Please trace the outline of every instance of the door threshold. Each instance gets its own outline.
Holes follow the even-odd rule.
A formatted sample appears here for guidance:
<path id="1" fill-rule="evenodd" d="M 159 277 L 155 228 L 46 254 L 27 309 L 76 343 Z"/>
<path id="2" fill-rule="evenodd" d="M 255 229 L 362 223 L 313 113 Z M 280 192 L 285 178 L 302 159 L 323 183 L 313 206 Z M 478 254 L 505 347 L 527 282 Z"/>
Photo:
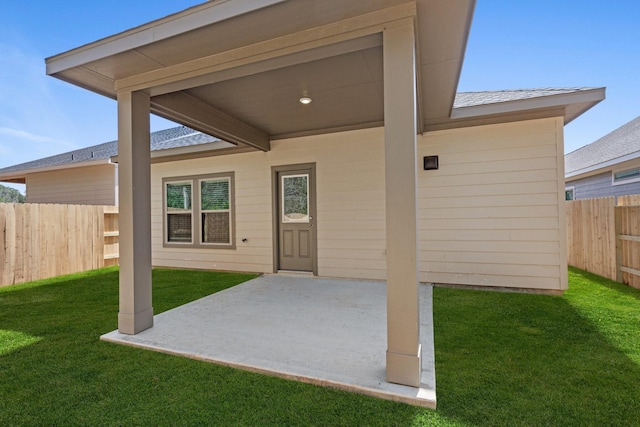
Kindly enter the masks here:
<path id="1" fill-rule="evenodd" d="M 315 277 L 314 276 L 313 272 L 302 271 L 288 270 L 278 270 L 277 274 L 285 275 L 296 276 Z"/>

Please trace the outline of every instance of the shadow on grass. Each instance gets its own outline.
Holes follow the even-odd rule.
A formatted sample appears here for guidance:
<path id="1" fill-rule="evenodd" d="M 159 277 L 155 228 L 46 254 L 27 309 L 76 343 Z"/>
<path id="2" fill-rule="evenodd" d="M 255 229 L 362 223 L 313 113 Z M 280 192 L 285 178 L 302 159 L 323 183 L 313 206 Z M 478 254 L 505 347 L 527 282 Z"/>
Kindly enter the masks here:
<path id="1" fill-rule="evenodd" d="M 606 279 L 592 273 L 574 267 L 570 267 L 569 269 L 572 275 L 577 278 L 583 278 L 588 281 L 593 282 L 598 282 L 602 286 L 622 295 L 628 296 L 636 299 L 640 301 L 640 290 L 627 285 L 612 280 Z"/>
<path id="2" fill-rule="evenodd" d="M 466 291 L 437 288 L 434 294 L 436 366 L 439 413 L 467 425 L 576 425 L 582 426 L 623 425 L 640 425 L 640 366 L 612 344 L 612 338 L 604 335 L 600 329 L 565 297 L 493 293 L 478 291 Z M 635 324 L 636 333 L 640 333 L 640 328 Z"/>

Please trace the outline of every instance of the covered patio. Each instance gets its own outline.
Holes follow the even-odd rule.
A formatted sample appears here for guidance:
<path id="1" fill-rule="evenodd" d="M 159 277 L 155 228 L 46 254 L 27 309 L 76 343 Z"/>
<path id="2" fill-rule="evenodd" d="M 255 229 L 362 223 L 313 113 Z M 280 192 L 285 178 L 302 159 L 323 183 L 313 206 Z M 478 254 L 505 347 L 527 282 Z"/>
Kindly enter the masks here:
<path id="1" fill-rule="evenodd" d="M 429 406 L 436 405 L 429 289 L 419 285 L 417 187 L 417 136 L 427 131 L 453 128 L 467 119 L 452 120 L 451 113 L 475 2 L 471 0 L 448 2 L 424 0 L 367 1 L 264 0 L 252 2 L 236 0 L 210 2 L 47 59 L 48 74 L 116 100 L 118 109 L 120 232 L 120 291 L 119 332 L 108 335 L 108 339 L 335 386 Z M 347 144 L 346 131 L 380 128 L 384 133 L 384 159 L 377 172 L 384 175 L 384 192 L 374 200 L 384 199 L 382 226 L 384 276 L 387 282 L 345 282 L 270 276 L 154 318 L 152 303 L 152 186 L 149 144 L 150 112 L 235 144 L 236 148 L 223 153 L 261 153 L 263 165 L 294 138 L 327 135 Z M 278 219 L 278 191 L 272 192 L 274 222 L 271 246 L 274 262 L 261 272 L 289 270 L 276 256 L 284 245 Z M 310 207 L 306 228 L 314 275 L 323 276 L 315 232 L 321 228 Z M 302 163 L 315 167 L 314 159 L 304 162 L 290 156 L 290 164 L 271 164 L 274 171 Z M 247 240 L 233 234 L 229 247 L 237 255 L 236 245 Z M 197 157 L 217 156 L 213 153 L 197 153 Z M 359 273 L 338 277 L 362 277 Z"/>
<path id="2" fill-rule="evenodd" d="M 420 285 L 420 325 L 422 348 L 422 365 L 421 384 L 418 388 L 389 383 L 385 381 L 386 319 L 386 287 L 384 282 L 330 279 L 279 274 L 261 276 L 253 280 L 155 316 L 154 327 L 134 335 L 124 334 L 114 331 L 101 337 L 107 341 L 177 355 L 318 385 L 331 387 L 434 409 L 436 404 L 432 312 L 432 286 Z"/>

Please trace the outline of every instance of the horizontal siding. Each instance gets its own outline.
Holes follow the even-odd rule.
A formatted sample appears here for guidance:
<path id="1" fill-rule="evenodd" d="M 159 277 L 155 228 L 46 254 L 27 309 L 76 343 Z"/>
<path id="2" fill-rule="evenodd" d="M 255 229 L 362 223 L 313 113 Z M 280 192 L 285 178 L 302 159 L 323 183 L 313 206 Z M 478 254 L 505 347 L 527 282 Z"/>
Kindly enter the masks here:
<path id="1" fill-rule="evenodd" d="M 428 134 L 420 139 L 418 147 L 419 156 L 439 155 L 439 170 L 418 171 L 419 234 L 420 240 L 420 276 L 422 281 L 472 285 L 558 290 L 563 288 L 564 248 L 559 242 L 564 231 L 559 220 L 564 214 L 560 205 L 559 189 L 562 184 L 562 176 L 557 167 L 562 149 L 562 135 L 558 135 L 558 124 L 554 118 L 533 121 L 471 128 Z"/>
<path id="2" fill-rule="evenodd" d="M 153 261 L 155 265 L 228 270 L 271 272 L 273 256 L 271 167 L 302 163 L 316 163 L 317 205 L 318 267 L 320 276 L 383 279 L 386 274 L 386 232 L 383 128 L 357 131 L 272 142 L 272 150 L 267 153 L 248 153 L 156 164 L 152 165 L 152 199 Z M 560 290 L 562 273 L 562 232 L 559 219 L 565 215 L 560 210 L 558 155 L 562 150 L 556 119 L 534 121 L 430 133 L 418 138 L 418 156 L 439 155 L 440 169 L 435 171 L 418 170 L 419 238 L 419 257 L 420 279 L 427 282 Z M 179 248 L 164 248 L 162 244 L 162 178 L 178 176 L 231 172 L 235 172 L 236 250 Z"/>
<path id="3" fill-rule="evenodd" d="M 75 168 L 27 175 L 27 203 L 51 203 L 97 205 L 116 205 L 116 165 L 106 164 L 87 167 Z"/>
<path id="4" fill-rule="evenodd" d="M 434 283 L 444 283 L 463 284 L 471 286 L 498 287 L 528 289 L 557 290 L 558 279 L 554 277 L 547 278 L 524 275 L 522 272 L 512 276 L 498 272 L 498 274 L 479 274 L 476 272 L 471 273 L 451 272 L 444 273 L 434 272 L 429 273 L 430 280 Z"/>
<path id="5" fill-rule="evenodd" d="M 581 199 L 600 198 L 602 197 L 630 195 L 640 194 L 640 182 L 635 182 L 624 184 L 612 185 L 612 172 L 610 170 L 604 173 L 573 181 L 567 181 L 566 187 L 574 187 L 574 199 Z"/>
<path id="6" fill-rule="evenodd" d="M 504 245 L 514 243 L 521 246 L 522 250 L 529 250 L 526 248 L 533 242 L 555 242 L 557 245 L 560 240 L 560 233 L 558 229 L 541 230 L 525 229 L 518 230 L 514 229 L 492 230 L 494 229 L 477 230 L 453 229 L 430 229 L 426 230 L 422 229 L 421 235 L 428 234 L 421 238 L 421 242 L 428 244 L 442 242 L 449 242 L 452 244 L 457 241 L 466 242 L 476 242 L 486 247 L 486 242 L 497 241 Z M 522 241 L 527 242 L 527 247 L 521 245 Z"/>
<path id="7" fill-rule="evenodd" d="M 155 265 L 196 268 L 264 272 L 273 272 L 272 209 L 271 166 L 305 163 L 316 163 L 317 208 L 318 266 L 320 276 L 385 279 L 385 261 L 384 174 L 379 173 L 384 169 L 382 129 L 368 130 L 272 142 L 272 150 L 267 153 L 247 153 L 152 165 L 152 207 L 153 261 Z M 206 174 L 231 171 L 235 172 L 236 250 L 179 248 L 165 248 L 162 244 L 162 177 Z"/>

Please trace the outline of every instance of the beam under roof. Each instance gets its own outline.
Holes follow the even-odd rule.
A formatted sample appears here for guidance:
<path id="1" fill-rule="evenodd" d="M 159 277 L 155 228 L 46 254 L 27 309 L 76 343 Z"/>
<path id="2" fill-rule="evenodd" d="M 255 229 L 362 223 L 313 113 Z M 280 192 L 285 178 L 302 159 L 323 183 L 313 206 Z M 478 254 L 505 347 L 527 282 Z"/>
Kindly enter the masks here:
<path id="1" fill-rule="evenodd" d="M 184 92 L 174 92 L 151 98 L 151 111 L 155 114 L 181 123 L 191 128 L 217 137 L 232 143 L 251 146 L 262 151 L 270 151 L 270 137 L 265 133 L 206 103 Z"/>

